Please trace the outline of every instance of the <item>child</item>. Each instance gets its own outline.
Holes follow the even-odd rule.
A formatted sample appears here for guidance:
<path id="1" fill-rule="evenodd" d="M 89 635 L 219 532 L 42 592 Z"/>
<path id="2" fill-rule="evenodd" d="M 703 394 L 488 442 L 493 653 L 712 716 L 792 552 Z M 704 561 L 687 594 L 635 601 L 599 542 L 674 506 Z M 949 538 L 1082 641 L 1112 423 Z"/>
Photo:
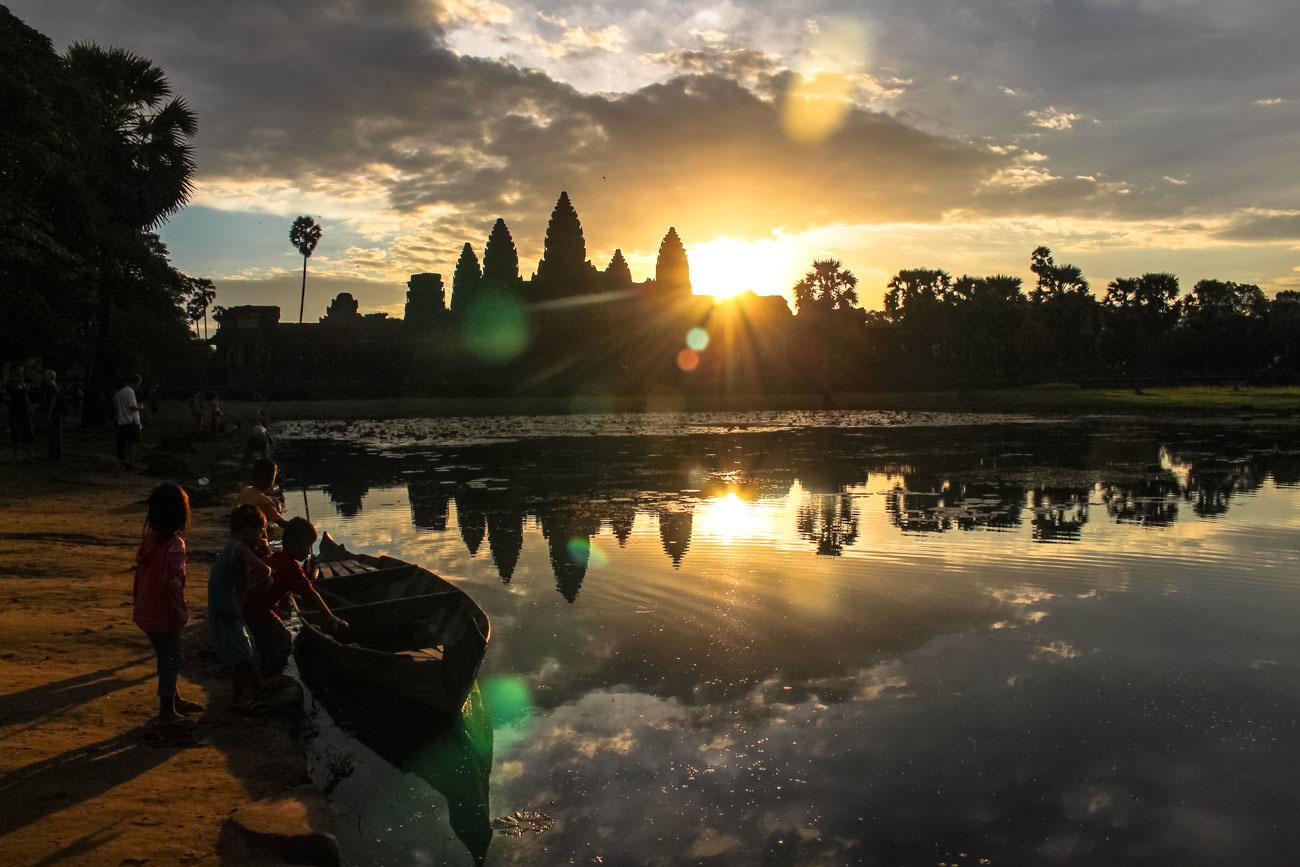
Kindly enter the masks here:
<path id="1" fill-rule="evenodd" d="M 271 585 L 264 587 L 251 586 L 245 598 L 243 611 L 245 620 L 252 632 L 262 674 L 278 674 L 283 670 L 291 649 L 292 637 L 275 611 L 290 594 L 311 599 L 335 628 L 346 627 L 347 623 L 335 615 L 316 591 L 300 563 L 309 557 L 317 536 L 315 528 L 305 518 L 296 517 L 289 520 L 284 529 L 282 550 L 272 553 L 266 560 L 272 571 Z"/>
<path id="2" fill-rule="evenodd" d="M 183 534 L 191 517 L 187 493 L 177 484 L 164 484 L 156 487 L 149 496 L 145 530 L 137 555 L 134 583 L 134 621 L 150 639 L 157 657 L 159 709 L 158 722 L 169 726 L 182 719 L 183 715 L 199 713 L 204 707 L 179 697 L 177 687 L 177 677 L 182 659 L 181 630 L 189 618 L 184 596 L 186 573 L 186 547 Z"/>
<path id="3" fill-rule="evenodd" d="M 241 490 L 236 504 L 253 506 L 261 512 L 267 521 L 283 527 L 286 521 L 280 511 L 279 505 L 274 497 L 278 468 L 274 461 L 267 458 L 255 460 L 252 467 L 252 484 L 244 486 Z"/>
<path id="4" fill-rule="evenodd" d="M 260 681 L 253 663 L 253 646 L 251 636 L 242 615 L 242 600 L 247 587 L 269 584 L 271 569 L 254 553 L 254 549 L 264 547 L 266 524 L 261 512 L 253 506 L 241 505 L 234 509 L 230 518 L 231 537 L 212 564 L 208 585 L 208 611 L 213 630 L 214 643 L 219 659 L 232 667 L 233 704 L 241 710 L 250 706 L 250 693 L 260 688 Z"/>

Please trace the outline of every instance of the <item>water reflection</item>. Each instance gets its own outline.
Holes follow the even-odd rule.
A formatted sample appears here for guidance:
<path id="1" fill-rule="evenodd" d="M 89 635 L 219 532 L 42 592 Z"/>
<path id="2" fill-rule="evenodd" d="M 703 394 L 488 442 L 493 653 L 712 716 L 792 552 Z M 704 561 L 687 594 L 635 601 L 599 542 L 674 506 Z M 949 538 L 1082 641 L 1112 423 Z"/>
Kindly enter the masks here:
<path id="1" fill-rule="evenodd" d="M 1186 504 L 1198 519 L 1226 514 L 1234 496 L 1258 490 L 1269 477 L 1294 485 L 1297 457 L 1274 447 L 1275 433 L 1229 457 L 1210 450 L 1202 439 L 1181 445 L 1144 441 L 1145 454 L 1132 454 L 1136 442 L 1081 442 L 1078 429 L 1069 428 L 1010 443 L 986 431 L 957 450 L 940 449 L 931 431 L 892 432 L 905 450 L 881 453 L 881 444 L 821 430 L 802 438 L 792 434 L 752 435 L 740 443 L 707 440 L 694 449 L 676 443 L 640 454 L 623 448 L 606 453 L 573 443 L 476 447 L 443 454 L 374 455 L 331 440 L 300 440 L 296 459 L 307 468 L 305 483 L 320 485 L 342 518 L 356 518 L 372 485 L 382 486 L 384 478 L 403 474 L 414 528 L 445 533 L 454 507 L 455 527 L 469 556 L 476 556 L 485 541 L 502 584 L 512 582 L 524 545 L 526 522 L 536 520 L 544 539 L 557 591 L 570 603 L 577 599 L 592 563 L 592 539 L 606 526 L 624 548 L 641 514 L 657 526 L 662 550 L 674 568 L 682 568 L 697 530 L 712 540 L 749 542 L 797 535 L 817 556 L 840 556 L 860 542 L 861 505 L 875 495 L 893 526 L 907 535 L 973 530 L 1023 532 L 1034 542 L 1077 543 L 1083 538 L 1091 505 L 1101 506 L 1113 522 L 1155 528 L 1172 526 Z M 789 524 L 779 527 L 772 516 L 793 511 Z M 575 484 L 590 488 L 583 497 L 568 489 Z"/>
<path id="2" fill-rule="evenodd" d="M 1283 861 L 1300 839 L 1289 820 L 1300 720 L 1300 596 L 1295 581 L 1300 495 L 1287 431 L 1089 424 L 904 432 L 839 431 L 674 438 L 551 440 L 479 447 L 424 447 L 339 458 L 329 443 L 296 442 L 283 456 L 286 472 L 308 486 L 313 516 L 358 548 L 419 560 L 467 586 L 494 619 L 494 638 L 484 675 L 520 684 L 528 711 L 497 715 L 488 816 L 536 809 L 556 819 L 547 833 L 491 841 L 490 863 L 777 863 L 1203 863 Z M 436 831 L 414 820 L 385 824 L 388 852 L 442 852 Z M 327 504 L 343 471 L 362 475 L 370 490 L 351 513 Z M 426 815 L 418 792 L 400 800 L 406 816 Z"/>

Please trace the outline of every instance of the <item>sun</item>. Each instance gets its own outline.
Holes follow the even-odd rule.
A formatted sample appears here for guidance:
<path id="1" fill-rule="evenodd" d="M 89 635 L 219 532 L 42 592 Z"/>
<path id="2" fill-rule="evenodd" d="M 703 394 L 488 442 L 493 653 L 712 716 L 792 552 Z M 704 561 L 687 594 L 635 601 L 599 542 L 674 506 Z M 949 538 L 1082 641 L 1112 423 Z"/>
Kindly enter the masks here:
<path id="1" fill-rule="evenodd" d="M 723 236 L 710 241 L 692 245 L 688 250 L 692 286 L 695 294 L 726 298 L 750 290 L 760 294 L 778 294 L 787 291 L 791 284 L 792 263 L 787 251 L 775 240 L 742 241 Z"/>

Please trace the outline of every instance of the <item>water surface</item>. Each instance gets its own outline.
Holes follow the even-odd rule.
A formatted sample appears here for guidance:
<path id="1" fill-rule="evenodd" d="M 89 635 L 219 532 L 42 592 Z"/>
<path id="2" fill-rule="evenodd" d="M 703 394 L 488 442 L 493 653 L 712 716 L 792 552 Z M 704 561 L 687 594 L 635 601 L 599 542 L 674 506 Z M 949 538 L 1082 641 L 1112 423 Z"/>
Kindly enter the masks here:
<path id="1" fill-rule="evenodd" d="M 334 790 L 347 856 L 359 862 L 473 863 L 466 827 L 523 810 L 545 814 L 542 832 L 492 836 L 487 863 L 726 864 L 975 863 L 1210 863 L 1287 860 L 1300 844 L 1295 824 L 1300 613 L 1300 453 L 1289 427 L 1139 424 L 1127 421 L 924 418 L 773 414 L 744 428 L 711 417 L 623 432 L 607 418 L 579 430 L 564 422 L 407 423 L 387 441 L 383 426 L 296 425 L 280 456 L 290 483 L 289 505 L 356 549 L 414 559 L 463 585 L 493 618 L 493 639 L 479 679 L 491 717 L 487 762 L 438 740 L 383 759 L 328 725 L 316 748 L 320 763 L 356 767 Z M 448 766 L 473 779 L 449 796 Z"/>

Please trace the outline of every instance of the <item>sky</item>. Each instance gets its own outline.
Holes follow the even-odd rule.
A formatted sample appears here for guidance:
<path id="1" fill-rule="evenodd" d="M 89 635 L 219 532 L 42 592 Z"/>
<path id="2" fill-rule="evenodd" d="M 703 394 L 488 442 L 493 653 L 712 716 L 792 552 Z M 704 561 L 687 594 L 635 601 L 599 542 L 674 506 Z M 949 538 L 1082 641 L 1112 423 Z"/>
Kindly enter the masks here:
<path id="1" fill-rule="evenodd" d="M 848 2 L 650 0 L 636 3 L 526 2 L 516 0 L 320 0 L 311 4 L 195 2 L 184 0 L 10 0 L 11 11 L 63 47 L 84 39 L 129 48 L 159 63 L 199 116 L 197 185 L 191 204 L 160 231 L 179 269 L 217 282 L 217 304 L 297 304 L 302 261 L 287 239 L 293 216 L 310 213 L 325 229 L 308 274 L 307 318 L 319 318 L 334 293 L 351 290 L 363 309 L 401 314 L 408 274 L 435 270 L 448 283 L 464 242 L 479 253 L 495 218 L 507 219 L 527 277 L 536 268 L 551 207 L 566 189 L 582 220 L 590 259 L 602 269 L 621 247 L 637 280 L 651 276 L 660 239 L 674 225 L 687 247 L 697 293 L 786 293 L 815 258 L 834 256 L 857 275 L 864 306 L 878 308 L 887 280 L 902 267 L 936 267 L 954 273 L 1028 275 L 1029 252 L 1040 244 L 1083 268 L 1097 292 L 1111 279 L 1155 270 L 1177 273 L 1186 289 L 1203 276 L 1254 282 L 1271 292 L 1300 288 L 1300 77 L 1300 4 L 1290 0 L 887 0 Z"/>

